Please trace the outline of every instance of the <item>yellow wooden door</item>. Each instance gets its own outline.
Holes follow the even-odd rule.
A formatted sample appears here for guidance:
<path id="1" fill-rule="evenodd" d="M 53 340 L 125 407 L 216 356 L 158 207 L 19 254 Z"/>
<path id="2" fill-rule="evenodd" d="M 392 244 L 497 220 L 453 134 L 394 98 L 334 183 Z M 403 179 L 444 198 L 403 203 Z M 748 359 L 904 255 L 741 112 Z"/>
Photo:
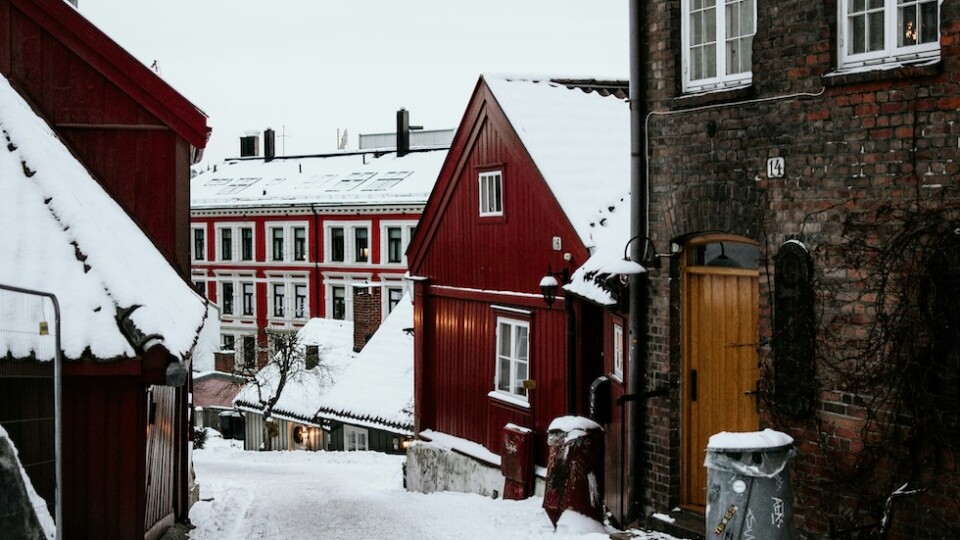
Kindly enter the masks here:
<path id="1" fill-rule="evenodd" d="M 684 267 L 683 349 L 682 486 L 681 496 L 684 508 L 702 512 L 706 503 L 707 470 L 704 466 L 705 449 L 710 435 L 722 431 L 753 431 L 759 428 L 756 389 L 759 373 L 757 351 L 758 329 L 758 273 L 756 269 L 688 265 Z"/>

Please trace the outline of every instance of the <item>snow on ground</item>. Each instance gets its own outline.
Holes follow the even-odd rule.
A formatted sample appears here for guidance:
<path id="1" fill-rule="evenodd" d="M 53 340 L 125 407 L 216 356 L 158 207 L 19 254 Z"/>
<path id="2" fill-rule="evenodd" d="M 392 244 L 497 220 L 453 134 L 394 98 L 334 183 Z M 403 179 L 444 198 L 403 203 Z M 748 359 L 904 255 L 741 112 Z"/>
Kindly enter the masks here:
<path id="1" fill-rule="evenodd" d="M 424 538 L 522 540 L 544 538 L 559 540 L 605 540 L 609 537 L 598 524 L 579 515 L 563 515 L 555 532 L 542 506 L 542 497 L 521 501 L 496 500 L 478 495 L 450 492 L 426 494 L 408 492 L 403 489 L 402 467 L 405 457 L 372 452 L 248 452 L 239 448 L 240 441 L 225 441 L 215 435 L 208 439 L 205 449 L 194 451 L 194 463 L 202 499 L 191 509 L 190 520 L 196 527 L 188 537 L 193 540 L 236 539 L 300 539 L 333 538 L 344 540 L 364 539 L 419 540 Z M 675 540 L 668 535 L 649 533 L 638 538 L 646 540 Z"/>

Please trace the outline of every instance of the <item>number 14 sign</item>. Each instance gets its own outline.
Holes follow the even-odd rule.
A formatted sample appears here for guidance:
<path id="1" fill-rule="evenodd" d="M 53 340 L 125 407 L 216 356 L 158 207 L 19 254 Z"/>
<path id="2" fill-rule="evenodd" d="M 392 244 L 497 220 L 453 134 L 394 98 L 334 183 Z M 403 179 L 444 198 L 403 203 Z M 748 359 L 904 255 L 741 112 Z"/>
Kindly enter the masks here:
<path id="1" fill-rule="evenodd" d="M 784 176 L 785 170 L 784 157 L 776 157 L 767 159 L 767 178 L 780 178 Z"/>

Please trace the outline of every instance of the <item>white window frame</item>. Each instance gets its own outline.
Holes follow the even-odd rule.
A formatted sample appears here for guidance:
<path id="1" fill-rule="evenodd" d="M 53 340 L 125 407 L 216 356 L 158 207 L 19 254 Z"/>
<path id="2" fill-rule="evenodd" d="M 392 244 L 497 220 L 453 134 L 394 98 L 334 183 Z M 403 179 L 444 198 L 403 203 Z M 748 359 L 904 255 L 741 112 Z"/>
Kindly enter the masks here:
<path id="1" fill-rule="evenodd" d="M 237 298 L 236 281 L 233 279 L 224 279 L 217 282 L 218 285 L 217 296 L 222 315 L 228 316 L 232 318 L 236 316 Z M 229 296 L 230 304 L 229 303 L 230 310 L 227 309 L 226 297 L 227 297 L 224 290 L 227 285 L 230 285 L 230 292 Z"/>
<path id="2" fill-rule="evenodd" d="M 217 262 L 227 262 L 231 264 L 246 265 L 254 264 L 256 261 L 256 228 L 254 222 L 227 222 L 216 224 L 214 233 L 215 239 L 215 257 Z M 253 259 L 246 261 L 242 260 L 242 248 L 241 229 L 248 228 L 253 229 Z M 230 247 L 232 256 L 230 260 L 224 260 L 222 250 L 222 230 L 231 230 L 231 236 Z"/>
<path id="3" fill-rule="evenodd" d="M 624 355 L 625 351 L 624 344 L 624 334 L 622 324 L 614 323 L 613 328 L 613 341 L 612 345 L 613 365 L 613 376 L 621 381 L 623 380 Z"/>
<path id="4" fill-rule="evenodd" d="M 525 404 L 528 402 L 528 392 L 523 386 L 523 381 L 530 378 L 530 323 L 526 320 L 498 316 L 496 320 L 496 337 L 494 367 L 494 396 L 511 402 L 518 401 Z M 501 374 L 501 362 L 509 362 L 509 374 L 510 380 L 506 384 L 509 389 L 502 389 Z M 518 345 L 520 341 L 516 338 L 516 331 L 523 329 L 526 339 L 525 347 L 526 357 L 521 359 Z M 503 341 L 500 336 L 505 326 L 511 335 L 509 352 L 502 350 Z M 518 368 L 522 364 L 525 369 L 525 374 L 521 378 Z"/>
<path id="5" fill-rule="evenodd" d="M 413 231 L 416 227 L 417 221 L 382 221 L 380 224 L 380 262 L 384 265 L 397 268 L 404 267 L 408 264 L 406 253 L 410 243 Z M 401 233 L 400 262 L 390 262 L 389 257 L 389 242 L 388 231 L 392 228 L 400 229 Z"/>
<path id="6" fill-rule="evenodd" d="M 256 227 L 251 223 L 249 224 L 241 224 L 236 227 L 237 247 L 236 251 L 237 255 L 236 261 L 243 263 L 250 263 L 256 261 L 256 235 L 257 237 Z M 251 231 L 251 259 L 243 259 L 243 240 L 242 233 L 245 228 Z"/>
<path id="7" fill-rule="evenodd" d="M 681 0 L 681 37 L 682 59 L 682 82 L 684 92 L 696 92 L 747 86 L 752 84 L 752 37 L 756 34 L 757 15 L 756 4 L 758 0 Z M 709 1 L 713 1 L 714 21 L 714 60 L 716 64 L 716 76 L 693 79 L 691 47 L 702 45 L 693 43 L 691 33 L 693 29 L 691 20 L 692 2 L 699 2 L 704 4 Z M 743 72 L 727 74 L 727 40 L 726 9 L 728 5 L 739 5 L 743 8 L 745 3 L 752 12 L 753 29 L 734 37 L 739 40 L 749 38 L 751 51 L 746 55 L 750 58 L 743 61 L 748 65 Z M 700 13 L 704 10 L 694 10 Z"/>
<path id="8" fill-rule="evenodd" d="M 367 429 L 345 424 L 343 425 L 344 431 L 344 451 L 365 451 L 369 450 L 369 437 Z M 362 444 L 360 444 L 360 440 L 362 437 Z M 353 439 L 351 442 L 351 436 Z"/>
<path id="9" fill-rule="evenodd" d="M 278 263 L 305 264 L 310 263 L 310 239 L 311 233 L 308 221 L 271 221 L 264 224 L 266 247 L 265 260 L 270 263 Z M 295 260 L 295 239 L 294 228 L 301 228 L 305 229 L 305 251 L 303 260 Z M 282 259 L 274 259 L 274 230 L 282 230 L 281 236 L 283 244 L 282 250 Z"/>
<path id="10" fill-rule="evenodd" d="M 503 174 L 502 170 L 487 171 L 479 172 L 478 177 L 478 191 L 479 213 L 480 217 L 495 217 L 504 215 L 504 198 L 503 193 L 504 189 Z"/>
<path id="11" fill-rule="evenodd" d="M 248 318 L 253 319 L 256 317 L 257 309 L 257 283 L 253 277 L 239 277 L 238 280 L 240 289 L 239 294 L 240 299 L 239 306 L 240 304 L 239 317 L 242 318 Z M 251 311 L 250 315 L 245 313 L 245 307 L 246 293 L 244 289 L 244 285 L 250 285 L 252 289 L 251 301 L 250 303 Z"/>
<path id="12" fill-rule="evenodd" d="M 903 5 L 896 0 L 874 0 L 882 2 L 882 7 L 867 9 L 863 12 L 851 13 L 853 0 L 838 0 L 838 20 L 837 43 L 839 70 L 850 70 L 875 66 L 879 67 L 921 61 L 940 59 L 940 16 L 942 0 L 910 0 Z M 918 43 L 914 45 L 900 45 L 900 9 L 909 5 L 916 6 L 927 3 L 936 5 L 937 17 L 935 34 L 937 38 L 926 43 Z M 878 50 L 855 53 L 851 52 L 851 45 L 854 21 L 868 11 L 883 15 L 884 46 Z M 869 32 L 869 21 L 864 21 L 865 32 Z M 919 24 L 915 24 L 916 30 L 921 31 Z"/>
<path id="13" fill-rule="evenodd" d="M 207 228 L 205 224 L 203 225 L 197 225 L 191 226 L 191 254 L 192 260 L 196 263 L 207 262 L 207 251 L 208 239 Z M 202 240 L 202 253 L 198 253 L 196 249 L 197 246 L 196 241 L 196 232 L 201 231 L 203 237 Z"/>
<path id="14" fill-rule="evenodd" d="M 324 261 L 328 264 L 340 266 L 354 266 L 359 265 L 364 266 L 371 265 L 374 258 L 373 231 L 372 223 L 368 221 L 329 221 L 324 223 Z M 344 261 L 332 261 L 332 228 L 342 228 L 344 232 Z M 356 230 L 360 228 L 367 228 L 367 246 L 368 252 L 367 261 L 358 261 L 356 255 Z"/>
<path id="15" fill-rule="evenodd" d="M 267 298 L 267 320 L 270 327 L 288 328 L 293 327 L 293 323 L 301 323 L 310 318 L 310 281 L 308 275 L 300 273 L 278 273 L 266 272 Z M 306 298 L 305 317 L 297 317 L 295 292 L 298 285 L 306 288 Z M 275 315 L 275 285 L 282 285 L 284 294 L 282 302 L 283 316 Z"/>
<path id="16" fill-rule="evenodd" d="M 371 274 L 361 272 L 348 274 L 340 273 L 325 273 L 323 275 L 324 297 L 324 318 L 333 319 L 333 287 L 343 287 L 345 299 L 345 312 L 343 321 L 353 321 L 353 285 L 363 282 L 370 282 L 373 277 Z"/>

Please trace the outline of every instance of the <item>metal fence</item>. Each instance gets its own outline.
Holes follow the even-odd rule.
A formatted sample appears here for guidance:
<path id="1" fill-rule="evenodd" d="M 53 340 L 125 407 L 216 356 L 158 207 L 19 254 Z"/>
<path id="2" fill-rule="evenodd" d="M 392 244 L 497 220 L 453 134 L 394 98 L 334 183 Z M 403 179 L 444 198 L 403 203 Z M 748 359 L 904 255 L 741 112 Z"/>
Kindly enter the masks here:
<path id="1" fill-rule="evenodd" d="M 59 498 L 62 456 L 60 402 L 61 358 L 59 305 L 54 295 L 0 284 L 0 423 L 17 449 L 20 462 L 34 489 L 46 503 L 46 509 L 42 508 L 42 502 L 35 505 L 38 516 L 50 515 L 58 525 L 63 517 Z M 57 526 L 57 539 L 62 536 Z"/>

